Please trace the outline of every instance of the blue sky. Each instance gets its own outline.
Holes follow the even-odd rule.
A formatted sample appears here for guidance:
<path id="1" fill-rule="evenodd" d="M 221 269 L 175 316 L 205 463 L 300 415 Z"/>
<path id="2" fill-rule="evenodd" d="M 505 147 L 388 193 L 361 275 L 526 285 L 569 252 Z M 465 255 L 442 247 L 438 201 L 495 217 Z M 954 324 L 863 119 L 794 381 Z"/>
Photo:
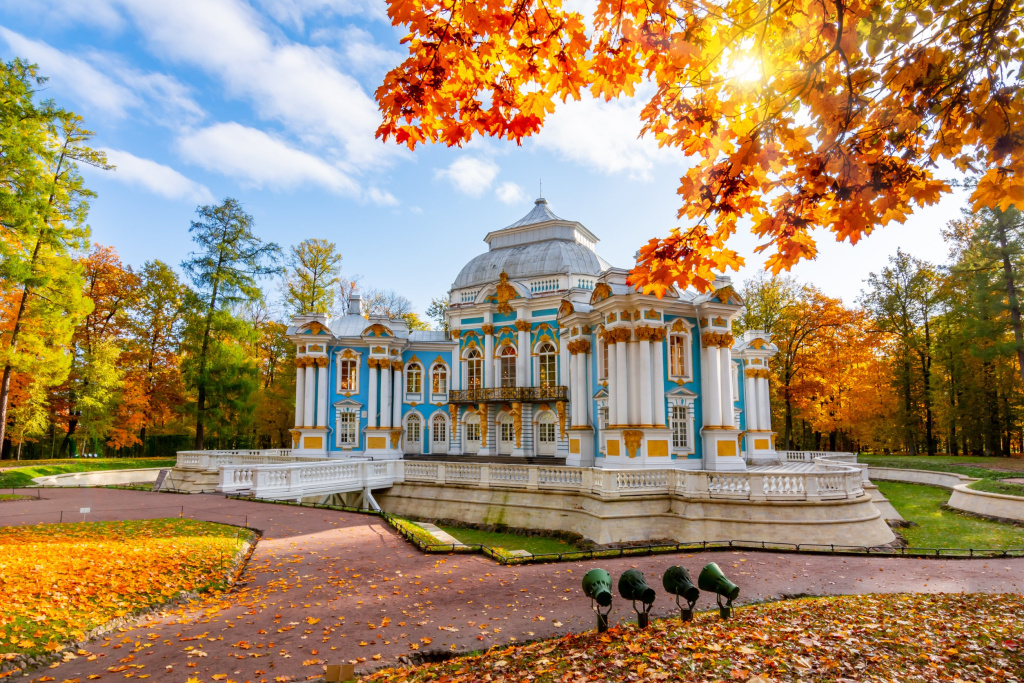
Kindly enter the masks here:
<path id="1" fill-rule="evenodd" d="M 444 295 L 463 263 L 487 248 L 482 237 L 529 212 L 540 181 L 556 215 L 582 222 L 602 240 L 597 250 L 614 265 L 630 267 L 637 248 L 651 236 L 665 235 L 675 223 L 677 181 L 689 162 L 676 153 L 637 138 L 641 100 L 589 101 L 561 105 L 540 135 L 519 146 L 488 138 L 458 150 L 433 146 L 412 152 L 373 138 L 380 117 L 372 95 L 387 70 L 402 60 L 401 31 L 389 26 L 383 0 L 46 0 L 11 0 L 0 4 L 0 51 L 6 60 L 18 55 L 38 63 L 49 79 L 47 94 L 82 115 L 118 170 L 111 172 L 87 171 L 87 182 L 97 193 L 90 216 L 94 241 L 115 246 L 125 261 L 136 266 L 155 257 L 177 265 L 191 249 L 187 228 L 197 205 L 235 196 L 255 218 L 259 235 L 287 247 L 311 236 L 338 243 L 346 275 L 361 274 L 364 287 L 396 288 L 422 312 L 432 297 Z M 955 195 L 915 215 L 908 225 L 883 229 L 854 247 L 821 236 L 819 260 L 797 266 L 794 274 L 851 303 L 869 272 L 879 269 L 898 246 L 938 263 L 946 257 L 939 229 L 959 212 L 963 197 Z M 732 278 L 741 280 L 762 266 L 751 235 L 740 235 L 735 243 L 748 265 Z"/>

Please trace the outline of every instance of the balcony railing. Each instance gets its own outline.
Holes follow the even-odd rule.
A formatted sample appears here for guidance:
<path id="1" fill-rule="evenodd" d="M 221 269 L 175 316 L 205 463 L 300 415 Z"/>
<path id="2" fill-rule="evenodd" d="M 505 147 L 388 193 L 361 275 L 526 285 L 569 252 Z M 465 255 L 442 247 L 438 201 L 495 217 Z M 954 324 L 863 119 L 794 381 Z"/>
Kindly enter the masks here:
<path id="1" fill-rule="evenodd" d="M 457 404 L 470 404 L 492 402 L 527 402 L 550 401 L 566 401 L 568 396 L 568 388 L 564 386 L 533 386 L 529 387 L 510 387 L 480 388 L 461 390 L 453 390 L 449 392 L 449 402 Z"/>

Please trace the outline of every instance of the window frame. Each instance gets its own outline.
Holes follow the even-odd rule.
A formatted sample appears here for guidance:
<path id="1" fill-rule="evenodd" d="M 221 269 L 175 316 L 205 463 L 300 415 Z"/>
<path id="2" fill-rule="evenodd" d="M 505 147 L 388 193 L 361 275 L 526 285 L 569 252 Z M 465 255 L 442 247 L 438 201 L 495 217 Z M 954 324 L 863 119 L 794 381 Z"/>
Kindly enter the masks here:
<path id="1" fill-rule="evenodd" d="M 406 365 L 405 370 L 404 387 L 407 398 L 411 397 L 413 400 L 417 400 L 422 395 L 423 383 L 423 373 L 421 363 L 413 362 Z M 418 389 L 411 389 L 411 383 L 415 380 L 418 384 Z"/>
<path id="2" fill-rule="evenodd" d="M 517 386 L 517 377 L 518 355 L 515 345 L 508 344 L 503 346 L 499 357 L 498 378 L 500 388 L 513 387 Z M 512 353 L 507 353 L 510 349 Z"/>
<path id="3" fill-rule="evenodd" d="M 440 363 L 434 363 L 431 367 L 430 376 L 431 392 L 432 396 L 444 396 L 448 394 L 449 388 L 449 374 L 447 365 Z M 438 383 L 437 379 L 439 374 L 443 383 L 443 390 L 437 390 Z"/>
<path id="4" fill-rule="evenodd" d="M 350 352 L 349 357 L 345 357 L 341 354 L 337 354 L 336 359 L 336 393 L 340 395 L 348 394 L 353 395 L 358 394 L 360 389 L 360 383 L 361 359 L 357 353 L 353 359 Z M 353 365 L 349 376 L 351 387 L 347 388 L 343 383 L 343 368 L 350 363 Z M 346 349 L 343 353 L 351 350 Z"/>
<path id="5" fill-rule="evenodd" d="M 482 389 L 484 385 L 484 359 L 481 353 L 476 349 L 470 349 L 467 353 L 465 358 L 467 365 L 467 380 L 465 388 L 469 390 L 476 389 Z"/>
<path id="6" fill-rule="evenodd" d="M 537 368 L 538 372 L 537 376 L 538 386 L 547 387 L 553 387 L 558 386 L 558 353 L 553 344 L 548 341 L 544 341 L 537 348 Z M 546 363 L 550 363 L 550 368 L 545 368 Z M 547 352 L 545 349 L 551 349 Z"/>
<path id="7" fill-rule="evenodd" d="M 687 381 L 691 379 L 692 375 L 692 336 L 689 331 L 674 331 L 669 333 L 667 346 L 668 366 L 668 377 L 672 379 L 680 379 Z M 680 350 L 680 361 L 682 365 L 681 372 L 676 371 L 681 369 L 675 366 L 673 352 L 673 342 L 678 339 L 679 343 L 676 345 Z"/>
<path id="8" fill-rule="evenodd" d="M 341 448 L 354 448 L 358 446 L 359 440 L 359 413 L 355 410 L 341 408 L 336 411 L 335 428 L 335 437 L 336 447 Z M 350 426 L 352 440 L 343 441 L 342 438 L 349 430 Z M 343 430 L 343 423 L 347 424 Z"/>

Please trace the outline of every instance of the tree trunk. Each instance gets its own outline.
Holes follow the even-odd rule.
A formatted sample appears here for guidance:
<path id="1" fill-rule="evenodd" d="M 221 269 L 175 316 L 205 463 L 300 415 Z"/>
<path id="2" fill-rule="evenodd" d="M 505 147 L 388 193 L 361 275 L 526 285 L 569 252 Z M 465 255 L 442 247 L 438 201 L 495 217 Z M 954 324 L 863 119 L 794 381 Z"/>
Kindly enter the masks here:
<path id="1" fill-rule="evenodd" d="M 912 424 L 912 406 L 911 383 L 911 364 L 908 356 L 905 356 L 903 363 L 903 387 L 904 409 L 905 413 L 904 418 L 904 440 L 908 455 L 912 456 L 916 455 L 916 446 Z"/>
<path id="2" fill-rule="evenodd" d="M 204 450 L 204 415 L 206 400 L 206 380 L 205 376 L 209 346 L 209 340 L 212 327 L 212 320 L 215 310 L 220 280 L 220 274 L 224 257 L 222 249 L 220 254 L 212 292 L 210 305 L 207 315 L 200 355 L 199 376 L 199 384 L 198 388 L 195 445 L 195 450 Z"/>
<path id="3" fill-rule="evenodd" d="M 924 351 L 920 354 L 922 367 L 925 416 L 926 422 L 926 447 L 928 455 L 936 455 L 936 448 L 933 430 L 933 422 L 930 381 L 931 371 L 931 347 L 929 321 L 926 306 L 923 315 L 924 321 L 925 343 Z"/>
<path id="4" fill-rule="evenodd" d="M 1018 363 L 1018 372 L 1021 378 L 1022 387 L 1024 387 L 1024 331 L 1022 331 L 1022 315 L 1017 295 L 1014 274 L 1008 246 L 1007 229 L 1009 221 L 1007 213 L 998 209 L 994 209 L 997 215 L 996 230 L 1001 252 L 1003 268 L 1014 336 Z"/>

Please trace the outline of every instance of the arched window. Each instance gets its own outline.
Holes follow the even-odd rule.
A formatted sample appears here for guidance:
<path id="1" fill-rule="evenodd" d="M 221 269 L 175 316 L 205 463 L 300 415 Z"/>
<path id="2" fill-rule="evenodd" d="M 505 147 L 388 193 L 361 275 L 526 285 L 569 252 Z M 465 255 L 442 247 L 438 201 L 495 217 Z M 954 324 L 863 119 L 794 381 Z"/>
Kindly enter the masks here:
<path id="1" fill-rule="evenodd" d="M 480 389 L 483 385 L 483 359 L 478 349 L 471 349 L 467 355 L 467 389 Z"/>
<path id="2" fill-rule="evenodd" d="M 447 367 L 439 363 L 433 366 L 431 372 L 431 386 L 433 394 L 444 394 L 448 392 Z"/>
<path id="3" fill-rule="evenodd" d="M 549 410 L 540 416 L 538 423 L 538 442 L 541 444 L 554 444 L 556 439 L 555 422 L 555 417 Z"/>
<path id="4" fill-rule="evenodd" d="M 438 414 L 432 418 L 432 440 L 435 444 L 446 443 L 447 441 L 447 423 L 445 419 L 442 415 Z"/>
<path id="5" fill-rule="evenodd" d="M 419 415 L 413 413 L 408 416 L 406 423 L 406 431 L 405 435 L 406 447 L 407 452 L 416 453 L 420 451 L 422 439 L 422 421 Z"/>
<path id="6" fill-rule="evenodd" d="M 422 368 L 417 364 L 411 364 L 406 369 L 406 392 L 409 394 L 419 394 L 422 390 Z"/>
<path id="7" fill-rule="evenodd" d="M 557 369 L 556 352 L 554 347 L 551 343 L 545 342 L 538 348 L 538 373 L 540 386 L 550 387 L 557 385 Z"/>
<path id="8" fill-rule="evenodd" d="M 685 377 L 689 376 L 689 365 L 687 361 L 689 345 L 689 335 L 682 333 L 674 333 L 669 336 L 669 375 L 672 377 Z"/>
<path id="9" fill-rule="evenodd" d="M 516 368 L 517 356 L 515 347 L 511 345 L 507 345 L 502 348 L 500 359 L 500 375 L 502 387 L 514 387 L 516 384 Z"/>
<path id="10" fill-rule="evenodd" d="M 358 392 L 358 361 L 353 359 L 341 359 L 338 364 L 338 391 L 345 393 L 354 393 Z"/>

